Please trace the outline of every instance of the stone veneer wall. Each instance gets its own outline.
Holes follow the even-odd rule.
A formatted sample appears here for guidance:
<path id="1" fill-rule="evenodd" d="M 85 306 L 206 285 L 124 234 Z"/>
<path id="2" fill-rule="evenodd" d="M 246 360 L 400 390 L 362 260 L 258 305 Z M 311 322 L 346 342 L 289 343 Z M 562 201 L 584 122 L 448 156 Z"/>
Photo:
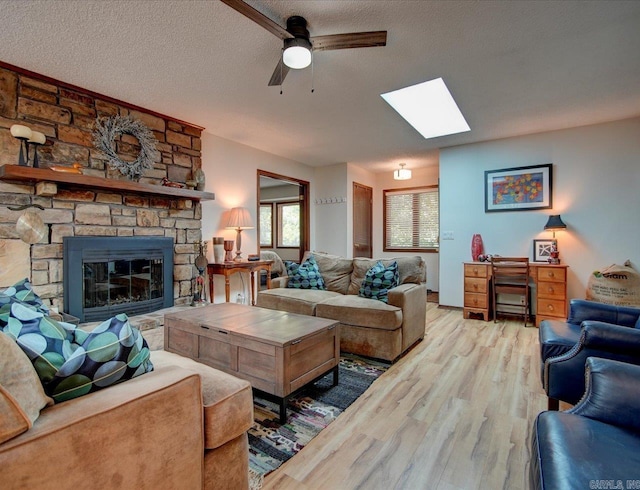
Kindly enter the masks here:
<path id="1" fill-rule="evenodd" d="M 201 240 L 201 207 L 200 202 L 161 196 L 155 197 L 126 192 L 111 192 L 59 185 L 57 194 L 51 198 L 35 195 L 35 185 L 0 181 L 0 286 L 7 286 L 27 276 L 31 279 L 35 291 L 52 305 L 63 309 L 62 276 L 63 236 L 165 236 L 174 238 L 174 298 L 176 305 L 188 304 L 191 299 L 195 256 L 193 244 Z M 183 182 L 191 178 L 192 172 L 201 166 L 201 132 L 202 128 L 164 116 L 0 62 L 0 165 L 18 164 L 19 142 L 11 136 L 9 128 L 14 124 L 23 124 L 46 135 L 46 144 L 39 148 L 40 165 L 81 163 L 84 174 L 123 180 L 119 172 L 108 168 L 105 156 L 93 146 L 92 130 L 97 117 L 130 114 L 151 129 L 158 142 L 159 158 L 139 181 L 158 185 L 163 178 Z M 10 211 L 7 207 L 31 203 L 43 205 L 44 211 L 32 210 L 39 214 L 48 226 L 50 232 L 39 243 L 31 245 L 21 242 L 15 230 L 15 223 L 24 211 Z M 134 160 L 139 151 L 136 138 L 124 135 L 115 142 L 117 151 L 123 160 Z"/>

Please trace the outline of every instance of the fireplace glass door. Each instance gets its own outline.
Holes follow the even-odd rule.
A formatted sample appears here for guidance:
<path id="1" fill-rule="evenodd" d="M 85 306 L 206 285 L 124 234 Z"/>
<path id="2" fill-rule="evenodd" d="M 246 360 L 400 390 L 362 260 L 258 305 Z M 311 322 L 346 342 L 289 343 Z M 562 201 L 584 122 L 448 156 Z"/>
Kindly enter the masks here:
<path id="1" fill-rule="evenodd" d="M 136 302 L 146 301 L 157 298 L 163 298 L 163 265 L 161 259 L 135 259 L 133 260 L 114 260 L 99 262 L 84 262 L 83 267 L 83 300 L 84 308 L 95 308 L 106 307 Z"/>

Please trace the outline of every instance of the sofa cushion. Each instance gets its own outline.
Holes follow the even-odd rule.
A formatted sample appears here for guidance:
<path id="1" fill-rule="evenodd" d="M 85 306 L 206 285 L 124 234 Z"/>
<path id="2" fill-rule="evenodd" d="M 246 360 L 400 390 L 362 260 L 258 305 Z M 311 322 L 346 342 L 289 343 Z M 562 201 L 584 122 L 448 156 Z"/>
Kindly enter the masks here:
<path id="1" fill-rule="evenodd" d="M 53 404 L 53 400 L 46 395 L 35 370 L 29 359 L 13 339 L 4 333 L 0 333 L 0 414 L 0 443 L 5 441 L 29 429 L 38 417 L 42 408 Z"/>
<path id="2" fill-rule="evenodd" d="M 313 255 L 318 266 L 319 271 L 322 276 L 327 290 L 337 292 L 341 294 L 347 294 L 353 269 L 353 260 L 335 255 L 329 254 L 322 252 L 310 252 L 306 251 L 303 261 L 311 255 Z"/>
<path id="3" fill-rule="evenodd" d="M 393 288 L 398 286 L 399 281 L 398 270 L 398 265 L 395 261 L 386 268 L 380 260 L 374 266 L 369 269 L 366 273 L 359 291 L 359 296 L 377 300 L 388 304 L 388 291 Z"/>
<path id="4" fill-rule="evenodd" d="M 316 306 L 316 316 L 336 320 L 343 324 L 388 330 L 394 330 L 400 328 L 403 318 L 402 311 L 400 308 L 378 301 L 353 295 L 337 295 L 337 296 L 327 299 Z"/>
<path id="5" fill-rule="evenodd" d="M 301 264 L 297 264 L 294 262 L 286 261 L 285 264 L 289 278 L 287 285 L 288 288 L 299 289 L 303 289 L 326 290 L 324 282 L 314 258 L 312 255 Z"/>
<path id="6" fill-rule="evenodd" d="M 45 306 L 40 298 L 33 290 L 28 278 L 25 278 L 12 286 L 0 292 L 0 307 L 8 303 L 10 303 L 16 300 L 28 304 L 45 313 L 49 313 L 49 309 Z"/>
<path id="7" fill-rule="evenodd" d="M 203 396 L 204 418 L 205 448 L 214 449 L 243 434 L 253 425 L 253 401 L 250 383 L 185 357 L 165 351 L 152 351 L 151 356 L 152 360 L 158 368 L 174 365 L 194 372 L 200 375 Z"/>
<path id="8" fill-rule="evenodd" d="M 14 338 L 32 362 L 46 392 L 57 402 L 68 400 L 151 371 L 153 367 L 149 359 L 149 348 L 139 331 L 130 325 L 126 314 L 118 315 L 100 324 L 90 333 L 63 322 L 58 322 L 30 307 L 17 302 L 0 308 L 0 317 L 7 323 L 3 331 Z"/>
<path id="9" fill-rule="evenodd" d="M 257 296 L 256 305 L 261 307 L 294 313 L 312 316 L 316 315 L 316 305 L 330 298 L 342 295 L 333 291 L 317 290 L 310 290 L 282 288 L 260 291 Z"/>
<path id="10" fill-rule="evenodd" d="M 398 265 L 399 280 L 399 284 L 412 283 L 419 284 L 425 281 L 425 264 L 423 259 L 419 256 L 412 256 L 408 257 L 404 257 L 385 259 L 380 259 L 385 267 L 389 266 L 392 262 L 396 261 Z M 366 258 L 353 258 L 353 272 L 348 290 L 348 294 L 358 295 L 364 277 L 367 271 L 376 264 L 379 260 Z"/>

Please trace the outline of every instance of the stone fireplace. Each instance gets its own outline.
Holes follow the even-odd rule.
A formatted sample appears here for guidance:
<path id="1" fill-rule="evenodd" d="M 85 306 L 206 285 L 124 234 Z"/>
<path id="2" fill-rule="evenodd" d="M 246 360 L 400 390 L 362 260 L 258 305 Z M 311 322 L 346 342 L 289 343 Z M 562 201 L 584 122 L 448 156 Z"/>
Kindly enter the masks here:
<path id="1" fill-rule="evenodd" d="M 201 127 L 4 63 L 0 61 L 0 163 L 5 169 L 0 178 L 0 288 L 29 277 L 37 294 L 49 305 L 64 309 L 75 293 L 91 285 L 83 279 L 67 280 L 63 243 L 67 237 L 88 237 L 103 240 L 138 238 L 153 238 L 171 242 L 171 279 L 163 272 L 162 302 L 164 308 L 167 295 L 174 305 L 189 305 L 192 298 L 192 282 L 196 273 L 194 244 L 201 240 L 201 199 L 214 199 L 211 193 L 162 187 L 162 179 L 185 183 L 201 165 Z M 157 141 L 158 158 L 137 183 L 128 180 L 107 165 L 107 157 L 94 146 L 92 132 L 96 118 L 130 114 L 151 130 Z M 102 266 L 90 265 L 97 277 L 120 276 L 118 285 L 95 280 L 96 289 L 121 287 L 125 276 L 132 276 L 130 283 L 138 286 L 148 278 L 150 282 L 144 293 L 152 302 L 159 293 L 152 272 L 159 265 L 148 254 L 142 259 L 134 257 L 127 267 L 116 258 Z M 20 142 L 11 136 L 10 127 L 14 124 L 26 125 L 46 135 L 46 143 L 38 150 L 42 170 L 16 166 Z M 47 225 L 48 231 L 39 243 L 25 244 L 15 230 L 16 221 L 24 211 L 13 211 L 8 207 L 37 204 L 45 209 L 35 211 Z M 125 134 L 115 138 L 114 149 L 122 160 L 132 161 L 141 149 L 134 137 Z M 107 300 L 96 291 L 95 308 L 112 308 L 115 313 L 127 310 L 129 301 L 107 295 Z M 81 164 L 83 174 L 76 179 L 47 169 L 49 165 L 68 166 L 74 163 Z M 16 169 L 26 169 L 29 175 L 17 175 Z M 82 304 L 88 298 L 78 294 Z M 163 271 L 168 261 L 163 259 Z"/>
<path id="2" fill-rule="evenodd" d="M 65 237 L 63 243 L 63 271 L 64 311 L 79 318 L 81 322 L 100 321 L 119 313 L 135 315 L 173 306 L 173 242 L 172 238 L 138 237 Z"/>

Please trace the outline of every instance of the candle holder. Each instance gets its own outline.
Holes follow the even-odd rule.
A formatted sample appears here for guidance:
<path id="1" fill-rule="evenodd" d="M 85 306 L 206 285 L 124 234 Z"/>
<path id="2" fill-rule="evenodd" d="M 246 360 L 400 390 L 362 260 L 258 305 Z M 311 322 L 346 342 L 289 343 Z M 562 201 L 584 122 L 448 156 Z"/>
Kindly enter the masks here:
<path id="1" fill-rule="evenodd" d="M 224 242 L 225 258 L 225 262 L 233 262 L 233 257 L 232 250 L 233 252 L 234 241 L 232 240 L 225 240 Z"/>
<path id="2" fill-rule="evenodd" d="M 34 150 L 33 155 L 33 159 L 32 164 L 33 168 L 40 168 L 37 151 L 38 147 L 43 145 L 46 141 L 46 138 L 44 134 L 36 131 L 32 131 L 32 135 L 26 143 L 27 147 L 27 163 L 29 159 L 28 152 L 29 154 L 28 147 L 33 145 Z"/>
<path id="3" fill-rule="evenodd" d="M 20 141 L 20 150 L 18 164 L 20 166 L 27 166 L 28 160 L 28 140 L 32 137 L 32 133 L 31 129 L 26 126 L 22 125 L 12 125 L 10 129 L 12 136 Z"/>

